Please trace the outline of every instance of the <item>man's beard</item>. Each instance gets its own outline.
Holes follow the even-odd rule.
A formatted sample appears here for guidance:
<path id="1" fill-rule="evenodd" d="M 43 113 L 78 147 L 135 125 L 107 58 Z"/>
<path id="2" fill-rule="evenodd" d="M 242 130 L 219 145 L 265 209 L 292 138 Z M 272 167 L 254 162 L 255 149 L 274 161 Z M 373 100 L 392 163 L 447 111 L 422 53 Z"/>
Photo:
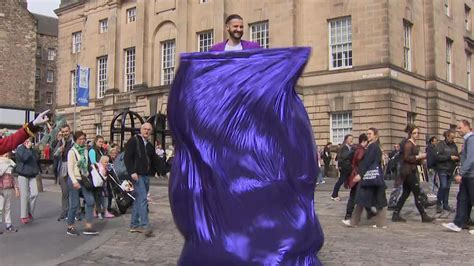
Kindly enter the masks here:
<path id="1" fill-rule="evenodd" d="M 238 32 L 228 31 L 229 35 L 233 37 L 234 39 L 241 40 L 242 36 L 243 36 L 243 32 Z"/>

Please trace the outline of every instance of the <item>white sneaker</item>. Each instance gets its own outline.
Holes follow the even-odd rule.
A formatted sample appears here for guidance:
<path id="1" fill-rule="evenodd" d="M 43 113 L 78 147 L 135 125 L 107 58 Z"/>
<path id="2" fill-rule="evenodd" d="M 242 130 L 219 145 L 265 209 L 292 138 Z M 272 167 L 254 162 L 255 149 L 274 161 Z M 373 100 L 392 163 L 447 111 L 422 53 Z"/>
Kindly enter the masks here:
<path id="1" fill-rule="evenodd" d="M 374 228 L 388 229 L 387 228 L 389 227 L 385 226 L 379 227 L 376 225 L 371 226 Z"/>
<path id="2" fill-rule="evenodd" d="M 332 197 L 331 195 L 331 199 L 334 201 L 340 201 L 342 200 L 338 197 Z"/>
<path id="3" fill-rule="evenodd" d="M 326 182 L 324 179 L 321 183 L 321 184 L 325 184 Z"/>
<path id="4" fill-rule="evenodd" d="M 469 233 L 473 235 L 474 235 L 474 230 L 469 230 Z"/>
<path id="5" fill-rule="evenodd" d="M 453 223 L 443 223 L 442 226 L 452 231 L 457 232 L 459 232 L 463 229 L 459 227 Z M 473 231 L 472 229 L 471 231 Z"/>
<path id="6" fill-rule="evenodd" d="M 351 220 L 342 220 L 342 222 L 345 226 L 350 227 L 352 227 L 351 222 Z"/>
<path id="7" fill-rule="evenodd" d="M 431 192 L 427 194 L 427 197 L 433 200 L 436 199 L 437 199 L 437 195 Z"/>

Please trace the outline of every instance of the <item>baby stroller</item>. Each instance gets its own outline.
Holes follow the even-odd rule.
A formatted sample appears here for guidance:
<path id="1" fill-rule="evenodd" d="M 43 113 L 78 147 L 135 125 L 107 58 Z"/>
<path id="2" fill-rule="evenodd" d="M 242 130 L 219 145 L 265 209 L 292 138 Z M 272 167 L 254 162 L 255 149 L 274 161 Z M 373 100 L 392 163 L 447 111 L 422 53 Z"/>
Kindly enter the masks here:
<path id="1" fill-rule="evenodd" d="M 111 181 L 110 183 L 111 185 L 112 195 L 116 202 L 118 208 L 121 214 L 125 214 L 128 208 L 132 206 L 135 199 L 132 194 L 128 189 L 127 191 L 127 186 L 121 184 L 124 182 L 128 182 L 129 181 L 125 181 L 121 182 L 116 173 L 112 164 L 109 164 L 108 175 Z"/>

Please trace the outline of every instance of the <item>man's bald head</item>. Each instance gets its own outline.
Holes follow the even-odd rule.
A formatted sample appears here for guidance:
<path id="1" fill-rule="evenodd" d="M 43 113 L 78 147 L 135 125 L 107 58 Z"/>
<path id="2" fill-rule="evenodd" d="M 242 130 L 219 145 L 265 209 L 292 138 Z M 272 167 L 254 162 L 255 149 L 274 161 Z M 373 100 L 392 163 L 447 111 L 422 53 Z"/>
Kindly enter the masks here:
<path id="1" fill-rule="evenodd" d="M 152 125 L 149 123 L 145 123 L 141 126 L 140 131 L 141 136 L 148 140 L 150 138 L 152 131 Z"/>

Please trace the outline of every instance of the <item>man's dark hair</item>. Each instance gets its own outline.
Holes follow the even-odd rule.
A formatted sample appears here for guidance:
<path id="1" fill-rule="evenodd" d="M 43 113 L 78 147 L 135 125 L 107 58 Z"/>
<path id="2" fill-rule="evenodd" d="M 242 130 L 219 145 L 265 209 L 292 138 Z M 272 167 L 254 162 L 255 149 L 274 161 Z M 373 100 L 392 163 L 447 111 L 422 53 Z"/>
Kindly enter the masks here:
<path id="1" fill-rule="evenodd" d="M 70 126 L 67 124 L 65 124 L 61 126 L 60 129 L 67 128 L 70 130 Z"/>
<path id="2" fill-rule="evenodd" d="M 470 122 L 468 120 L 464 119 L 463 118 L 460 122 L 464 124 L 466 126 L 470 128 L 471 128 Z"/>
<path id="3" fill-rule="evenodd" d="M 347 139 L 350 137 L 352 137 L 352 135 L 350 134 L 346 134 L 348 135 L 345 135 L 343 143 L 346 144 Z"/>
<path id="4" fill-rule="evenodd" d="M 446 140 L 450 134 L 455 134 L 455 131 L 451 129 L 450 129 L 446 131 L 445 131 L 443 135 Z"/>
<path id="5" fill-rule="evenodd" d="M 236 14 L 232 14 L 228 16 L 225 21 L 225 24 L 229 23 L 232 19 L 236 19 L 243 20 L 243 19 L 240 15 Z"/>
<path id="6" fill-rule="evenodd" d="M 360 144 L 365 141 L 368 141 L 368 138 L 366 134 L 364 133 L 362 133 L 359 137 L 359 144 Z"/>

